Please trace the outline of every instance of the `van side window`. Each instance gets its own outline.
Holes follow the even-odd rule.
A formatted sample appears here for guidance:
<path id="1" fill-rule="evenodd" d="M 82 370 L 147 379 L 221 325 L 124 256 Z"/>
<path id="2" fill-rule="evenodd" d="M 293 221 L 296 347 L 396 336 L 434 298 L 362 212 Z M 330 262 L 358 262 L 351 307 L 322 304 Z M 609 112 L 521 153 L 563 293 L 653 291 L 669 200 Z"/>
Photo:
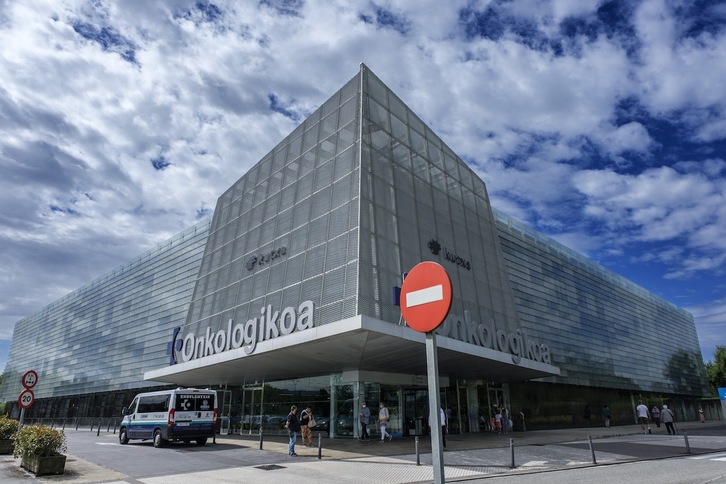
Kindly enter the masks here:
<path id="1" fill-rule="evenodd" d="M 137 400 L 138 402 L 138 397 L 135 397 L 131 403 L 128 407 L 127 413 L 130 414 L 132 414 L 136 412 Z"/>
<path id="2" fill-rule="evenodd" d="M 155 396 L 145 396 L 140 398 L 139 403 L 138 409 L 138 413 L 160 413 L 168 411 L 169 395 L 157 395 Z"/>

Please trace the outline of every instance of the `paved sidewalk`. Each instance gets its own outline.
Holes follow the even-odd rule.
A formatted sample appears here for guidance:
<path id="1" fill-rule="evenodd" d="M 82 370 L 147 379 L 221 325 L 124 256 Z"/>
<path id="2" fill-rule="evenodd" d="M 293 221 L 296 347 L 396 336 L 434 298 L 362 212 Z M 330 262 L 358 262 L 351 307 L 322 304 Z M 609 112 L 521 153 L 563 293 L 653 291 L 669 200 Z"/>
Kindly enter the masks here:
<path id="1" fill-rule="evenodd" d="M 37 479 L 19 467 L 18 462 L 10 456 L 0 456 L 0 480 L 3 484 L 32 482 L 157 484 L 190 482 L 195 484 L 244 482 L 253 484 L 292 480 L 297 484 L 318 483 L 397 483 L 431 482 L 433 478 L 429 438 L 419 438 L 418 466 L 414 438 L 397 439 L 381 444 L 374 440 L 364 442 L 348 439 L 321 439 L 320 460 L 316 434 L 314 447 L 297 446 L 298 457 L 287 456 L 287 441 L 282 437 L 264 437 L 263 450 L 259 450 L 259 436 L 217 436 L 217 446 L 209 445 L 203 448 L 179 446 L 167 449 L 166 457 L 186 460 L 218 458 L 220 465 L 208 470 L 175 473 L 155 474 L 143 471 L 143 464 L 153 464 L 157 450 L 145 444 L 120 447 L 112 434 L 95 437 L 95 432 L 68 431 L 70 441 L 82 442 L 110 452 L 111 457 L 132 451 L 138 460 L 137 473 L 109 468 L 109 464 L 87 452 L 82 459 L 70 447 L 65 476 L 49 476 Z M 444 457 L 446 481 L 474 480 L 516 473 L 528 473 L 593 465 L 589 442 L 591 438 L 598 465 L 686 455 L 684 435 L 667 436 L 664 428 L 653 427 L 653 434 L 644 435 L 637 424 L 631 426 L 579 428 L 512 433 L 507 435 L 473 434 L 447 436 L 447 447 Z M 692 422 L 679 424 L 679 432 L 686 431 L 693 454 L 726 451 L 726 421 L 704 423 Z M 511 441 L 514 445 L 516 468 L 511 468 Z"/>

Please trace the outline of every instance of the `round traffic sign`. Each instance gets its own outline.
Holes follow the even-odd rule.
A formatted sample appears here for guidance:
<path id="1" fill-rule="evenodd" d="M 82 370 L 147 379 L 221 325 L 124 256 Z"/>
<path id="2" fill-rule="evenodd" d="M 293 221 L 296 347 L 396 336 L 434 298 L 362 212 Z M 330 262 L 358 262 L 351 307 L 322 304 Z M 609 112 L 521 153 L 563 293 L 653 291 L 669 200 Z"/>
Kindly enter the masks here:
<path id="1" fill-rule="evenodd" d="M 38 373 L 34 370 L 29 370 L 24 374 L 22 378 L 22 383 L 25 389 L 31 389 L 37 384 L 38 380 Z"/>
<path id="2" fill-rule="evenodd" d="M 404 280 L 401 290 L 401 312 L 408 326 L 417 331 L 426 333 L 434 330 L 446 319 L 452 304 L 452 287 L 450 277 L 444 268 L 438 263 L 427 261 L 418 264 L 410 271 Z"/>
<path id="3" fill-rule="evenodd" d="M 31 389 L 26 389 L 21 392 L 19 396 L 18 401 L 19 406 L 23 409 L 28 409 L 33 404 L 34 400 L 34 394 Z"/>

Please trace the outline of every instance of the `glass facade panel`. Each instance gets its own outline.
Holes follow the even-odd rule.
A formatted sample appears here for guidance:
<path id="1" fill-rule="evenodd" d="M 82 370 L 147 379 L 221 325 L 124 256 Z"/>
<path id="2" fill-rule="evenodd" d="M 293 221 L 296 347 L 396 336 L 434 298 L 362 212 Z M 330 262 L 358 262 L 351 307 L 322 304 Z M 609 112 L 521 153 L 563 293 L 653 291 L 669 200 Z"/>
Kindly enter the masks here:
<path id="1" fill-rule="evenodd" d="M 34 388 L 36 399 L 155 386 L 142 380 L 143 372 L 151 368 L 168 366 L 170 357 L 162 350 L 170 339 L 174 328 L 184 323 L 211 223 L 208 218 L 105 276 L 100 278 L 47 306 L 40 312 L 17 323 L 0 393 L 0 401 L 15 401 L 21 389 L 21 375 L 32 367 L 42 374 L 42 384 Z"/>

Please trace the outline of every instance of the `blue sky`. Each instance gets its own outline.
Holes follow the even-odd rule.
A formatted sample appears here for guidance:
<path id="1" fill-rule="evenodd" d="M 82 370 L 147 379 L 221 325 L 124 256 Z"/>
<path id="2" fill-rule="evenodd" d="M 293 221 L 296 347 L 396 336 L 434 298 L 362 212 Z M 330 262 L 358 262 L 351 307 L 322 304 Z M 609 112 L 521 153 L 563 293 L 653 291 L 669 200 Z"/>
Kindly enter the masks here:
<path id="1" fill-rule="evenodd" d="M 462 1 L 412 0 L 370 2 L 282 0 L 234 1 L 88 1 L 0 0 L 0 251 L 0 368 L 4 367 L 14 323 L 211 214 L 218 196 L 366 63 L 485 180 L 494 206 L 694 314 L 705 359 L 711 360 L 716 345 L 726 345 L 726 131 L 726 3 L 714 1 Z"/>

